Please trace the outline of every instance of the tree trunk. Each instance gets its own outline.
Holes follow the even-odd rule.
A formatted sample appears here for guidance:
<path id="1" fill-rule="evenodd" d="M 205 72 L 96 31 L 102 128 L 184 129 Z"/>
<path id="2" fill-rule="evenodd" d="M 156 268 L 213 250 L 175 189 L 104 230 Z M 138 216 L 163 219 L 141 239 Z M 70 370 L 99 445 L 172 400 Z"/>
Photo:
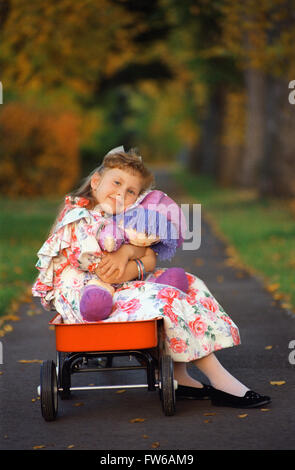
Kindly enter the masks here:
<path id="1" fill-rule="evenodd" d="M 288 95 L 290 91 L 288 88 L 288 81 L 281 78 L 268 77 L 267 84 L 267 100 L 265 152 L 263 161 L 262 174 L 260 186 L 260 194 L 278 197 L 295 197 L 295 141 L 294 137 L 295 125 L 295 106 L 288 101 Z"/>
<path id="2" fill-rule="evenodd" d="M 213 92 L 209 100 L 205 116 L 201 124 L 200 135 L 200 143 L 192 150 L 190 157 L 190 162 L 189 167 L 192 171 L 210 174 L 216 176 L 218 165 L 218 161 L 220 157 L 220 145 L 221 133 L 224 105 L 224 93 L 222 88 L 220 87 Z"/>
<path id="3" fill-rule="evenodd" d="M 258 182 L 259 168 L 263 159 L 264 151 L 264 124 L 265 120 L 264 107 L 264 95 L 265 81 L 263 73 L 259 69 L 250 68 L 245 71 L 246 103 L 246 119 L 245 142 L 245 148 L 240 177 L 240 185 L 247 187 L 255 187 Z"/>
<path id="4" fill-rule="evenodd" d="M 225 111 L 224 115 L 220 154 L 218 169 L 218 182 L 223 186 L 233 186 L 237 184 L 239 180 L 242 159 L 244 151 L 245 131 L 245 95 L 244 91 L 228 91 L 225 102 Z"/>

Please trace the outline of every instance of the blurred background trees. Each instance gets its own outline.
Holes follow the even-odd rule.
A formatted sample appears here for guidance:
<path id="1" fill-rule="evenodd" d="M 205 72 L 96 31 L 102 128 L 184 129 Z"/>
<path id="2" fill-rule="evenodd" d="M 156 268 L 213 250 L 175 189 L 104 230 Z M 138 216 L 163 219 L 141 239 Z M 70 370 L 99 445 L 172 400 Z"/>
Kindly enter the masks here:
<path id="1" fill-rule="evenodd" d="M 0 106 L 0 189 L 2 194 L 27 196 L 61 194 L 71 190 L 78 180 L 98 165 L 107 151 L 118 145 L 137 146 L 147 163 L 179 162 L 192 172 L 212 175 L 218 185 L 254 188 L 261 194 L 279 197 L 295 197 L 295 142 L 293 136 L 295 109 L 288 101 L 289 82 L 295 78 L 294 48 L 295 40 L 294 18 L 295 14 L 294 2 L 290 0 L 247 0 L 240 2 L 233 0 L 112 0 L 48 1 L 0 0 L 0 34 L 1 38 L 0 65 L 4 104 Z"/>

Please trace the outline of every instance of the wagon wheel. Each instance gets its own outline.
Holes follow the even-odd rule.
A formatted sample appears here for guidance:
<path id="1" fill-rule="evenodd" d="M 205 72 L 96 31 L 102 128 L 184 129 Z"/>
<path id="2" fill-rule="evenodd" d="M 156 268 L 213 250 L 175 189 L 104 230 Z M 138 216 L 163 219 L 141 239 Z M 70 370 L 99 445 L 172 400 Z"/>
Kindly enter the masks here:
<path id="1" fill-rule="evenodd" d="M 69 363 L 67 360 L 68 355 L 67 353 L 59 352 L 59 365 L 58 382 L 60 389 L 61 387 L 60 396 L 63 401 L 71 398 L 70 386 L 71 388 L 71 372 L 70 368 Z"/>
<path id="2" fill-rule="evenodd" d="M 162 403 L 162 407 L 165 415 L 170 416 L 174 415 L 175 411 L 175 400 L 174 379 L 174 375 L 173 362 L 170 356 L 165 355 L 160 358 L 159 376 L 160 384 L 159 382 L 160 390 L 160 396 Z"/>
<path id="3" fill-rule="evenodd" d="M 40 376 L 41 392 L 41 410 L 43 418 L 47 421 L 54 421 L 57 415 L 58 405 L 58 391 L 57 382 L 56 367 L 54 361 L 45 361 L 41 366 Z"/>

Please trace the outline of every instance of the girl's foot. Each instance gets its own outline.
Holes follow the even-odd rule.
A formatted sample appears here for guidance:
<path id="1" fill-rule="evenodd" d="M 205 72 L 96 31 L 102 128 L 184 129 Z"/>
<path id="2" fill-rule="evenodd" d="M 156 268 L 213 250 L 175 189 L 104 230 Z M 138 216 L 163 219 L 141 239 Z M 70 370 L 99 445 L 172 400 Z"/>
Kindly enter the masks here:
<path id="1" fill-rule="evenodd" d="M 181 290 L 187 294 L 189 286 L 187 277 L 184 269 L 182 268 L 172 267 L 174 268 L 169 268 L 157 278 L 153 281 L 152 282 L 169 285 L 170 286 L 175 287 Z"/>
<path id="2" fill-rule="evenodd" d="M 96 322 L 101 321 L 107 318 L 110 314 L 112 309 L 113 301 L 113 297 L 109 291 L 104 288 L 100 287 L 96 285 L 87 285 L 82 292 L 82 296 L 80 302 L 80 312 L 82 317 L 84 321 L 89 322 Z"/>
<path id="3" fill-rule="evenodd" d="M 210 385 L 202 384 L 201 383 L 201 387 L 194 387 L 179 385 L 175 392 L 176 398 L 197 399 L 201 400 L 205 399 L 209 399 L 211 396 L 211 391 L 212 387 Z"/>
<path id="4" fill-rule="evenodd" d="M 218 406 L 226 406 L 240 408 L 252 408 L 259 407 L 266 404 L 270 403 L 271 399 L 269 396 L 264 396 L 257 393 L 251 390 L 248 390 L 243 397 L 241 397 L 224 392 L 211 387 L 211 391 L 210 392 L 213 405 Z"/>
<path id="5" fill-rule="evenodd" d="M 114 295 L 115 291 L 115 288 L 110 284 L 104 282 L 99 279 L 91 279 L 93 280 L 88 281 L 87 286 L 94 285 L 101 287 L 109 291 L 111 295 Z"/>

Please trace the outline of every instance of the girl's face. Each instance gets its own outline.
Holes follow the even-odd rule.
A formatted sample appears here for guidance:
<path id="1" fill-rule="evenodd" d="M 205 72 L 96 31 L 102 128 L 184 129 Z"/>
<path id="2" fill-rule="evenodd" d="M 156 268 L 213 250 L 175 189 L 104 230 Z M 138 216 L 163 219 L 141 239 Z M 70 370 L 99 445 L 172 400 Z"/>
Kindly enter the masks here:
<path id="1" fill-rule="evenodd" d="M 102 211 L 111 214 L 116 214 L 121 212 L 134 203 L 138 197 L 142 188 L 142 177 L 137 173 L 128 172 L 118 168 L 111 169 L 106 169 L 102 175 L 96 173 L 92 176 L 91 183 L 93 194 Z"/>

